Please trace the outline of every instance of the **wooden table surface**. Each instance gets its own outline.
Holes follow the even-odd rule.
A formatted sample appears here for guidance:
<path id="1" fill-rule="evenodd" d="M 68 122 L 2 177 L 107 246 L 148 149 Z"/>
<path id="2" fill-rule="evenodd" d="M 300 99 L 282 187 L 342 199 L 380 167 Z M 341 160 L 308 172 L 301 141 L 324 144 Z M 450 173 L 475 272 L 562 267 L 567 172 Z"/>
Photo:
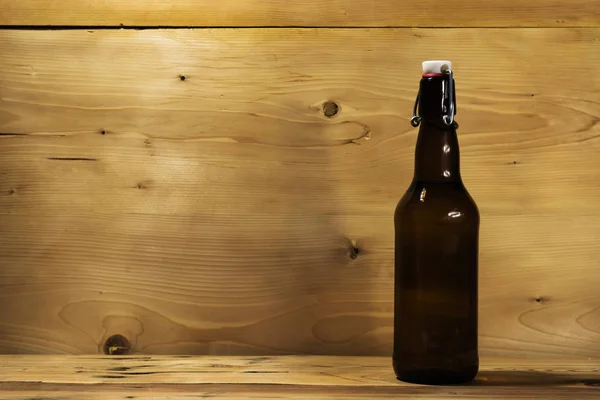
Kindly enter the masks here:
<path id="1" fill-rule="evenodd" d="M 0 399 L 32 399 L 41 400 L 70 399 L 202 399 L 210 398 L 235 400 L 244 399 L 389 399 L 393 398 L 446 399 L 497 399 L 518 398 L 575 399 L 600 398 L 600 359 L 575 360 L 483 359 L 481 371 L 474 383 L 460 386 L 434 386 L 412 385 L 399 382 L 395 379 L 389 358 L 375 357 L 284 356 L 268 357 L 112 356 L 89 356 L 0 356 Z"/>

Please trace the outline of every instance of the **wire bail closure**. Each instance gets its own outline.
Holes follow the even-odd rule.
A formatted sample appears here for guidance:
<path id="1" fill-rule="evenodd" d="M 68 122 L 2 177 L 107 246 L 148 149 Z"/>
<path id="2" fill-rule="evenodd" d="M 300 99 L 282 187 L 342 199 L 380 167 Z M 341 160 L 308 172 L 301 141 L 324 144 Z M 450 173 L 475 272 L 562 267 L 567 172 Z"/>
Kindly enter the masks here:
<path id="1" fill-rule="evenodd" d="M 443 85 L 443 94 L 444 98 L 449 98 L 449 103 L 448 112 L 442 116 L 442 120 L 446 126 L 455 126 L 457 125 L 454 120 L 455 110 L 455 94 L 454 87 L 453 70 L 448 70 L 443 73 L 449 75 L 449 79 L 446 91 Z M 413 116 L 410 121 L 411 126 L 415 127 L 419 127 L 422 120 L 422 117 L 418 115 L 418 108 L 420 100 L 420 90 L 418 91 L 413 110 Z"/>
<path id="2" fill-rule="evenodd" d="M 416 114 L 418 114 L 418 108 L 420 97 L 420 91 L 419 89 L 415 102 L 413 112 L 413 116 L 411 119 L 410 124 L 415 128 L 419 126 L 421 122 L 422 118 Z"/>
<path id="3" fill-rule="evenodd" d="M 443 116 L 443 121 L 447 126 L 451 126 L 454 124 L 455 102 L 455 97 L 453 73 L 452 70 L 448 70 L 449 77 L 447 89 L 447 97 L 449 100 L 449 106 L 448 113 Z"/>

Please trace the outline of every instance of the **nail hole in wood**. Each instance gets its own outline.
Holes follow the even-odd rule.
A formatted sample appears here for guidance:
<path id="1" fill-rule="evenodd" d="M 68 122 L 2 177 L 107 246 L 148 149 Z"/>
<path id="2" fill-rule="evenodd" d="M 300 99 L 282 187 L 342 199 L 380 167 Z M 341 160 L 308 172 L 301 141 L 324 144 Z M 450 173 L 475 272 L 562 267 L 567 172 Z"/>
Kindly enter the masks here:
<path id="1" fill-rule="evenodd" d="M 542 297 L 536 297 L 535 300 L 538 303 L 543 303 L 545 299 Z"/>
<path id="2" fill-rule="evenodd" d="M 339 106 L 336 102 L 330 101 L 328 101 L 323 104 L 323 112 L 326 117 L 330 118 L 338 114 L 339 110 Z"/>
<path id="3" fill-rule="evenodd" d="M 181 81 L 185 81 L 187 79 L 185 75 L 180 75 L 179 77 Z"/>
<path id="4" fill-rule="evenodd" d="M 8 191 L 9 195 L 13 195 L 15 192 L 15 190 L 13 189 L 11 189 Z"/>
<path id="5" fill-rule="evenodd" d="M 105 136 L 106 132 L 105 130 L 101 130 L 100 132 L 103 136 L 104 134 Z"/>
<path id="6" fill-rule="evenodd" d="M 127 338 L 120 334 L 116 334 L 109 337 L 104 344 L 103 348 L 104 354 L 111 355 L 123 355 L 130 354 L 131 350 L 131 345 Z"/>

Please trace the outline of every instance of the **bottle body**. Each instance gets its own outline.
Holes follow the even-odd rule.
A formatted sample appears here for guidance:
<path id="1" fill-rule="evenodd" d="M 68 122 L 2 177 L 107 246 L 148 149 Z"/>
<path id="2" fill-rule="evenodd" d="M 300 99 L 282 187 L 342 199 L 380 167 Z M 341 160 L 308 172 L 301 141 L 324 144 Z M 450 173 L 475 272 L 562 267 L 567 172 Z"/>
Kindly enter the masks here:
<path id="1" fill-rule="evenodd" d="M 478 372 L 478 265 L 479 213 L 475 203 L 467 191 L 460 177 L 458 143 L 454 126 L 444 126 L 430 111 L 429 118 L 423 117 L 415 154 L 415 176 L 408 190 L 398 204 L 395 213 L 395 286 L 394 343 L 393 363 L 397 378 L 408 382 L 428 384 L 454 384 L 470 382 Z M 440 77 L 424 82 L 430 96 L 421 100 L 421 108 L 430 106 L 441 110 L 443 84 L 434 81 Z"/>
<path id="2" fill-rule="evenodd" d="M 398 379 L 416 383 L 441 384 L 465 383 L 472 380 L 478 371 L 477 306 L 478 272 L 478 241 L 479 219 L 477 207 L 461 184 L 417 182 L 413 183 L 398 205 L 395 215 L 395 313 L 394 336 L 394 368 Z"/>

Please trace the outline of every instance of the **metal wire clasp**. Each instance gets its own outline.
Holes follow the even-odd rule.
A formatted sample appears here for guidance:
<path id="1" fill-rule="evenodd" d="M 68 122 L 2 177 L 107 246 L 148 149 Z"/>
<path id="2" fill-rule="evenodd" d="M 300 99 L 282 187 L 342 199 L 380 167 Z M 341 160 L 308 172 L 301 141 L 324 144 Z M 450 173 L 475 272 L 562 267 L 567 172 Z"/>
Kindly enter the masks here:
<path id="1" fill-rule="evenodd" d="M 413 117 L 412 117 L 410 122 L 412 126 L 416 128 L 417 127 L 419 126 L 422 119 L 421 117 L 417 115 L 418 113 L 418 108 L 420 97 L 420 89 L 419 91 L 416 98 L 413 111 Z"/>
<path id="2" fill-rule="evenodd" d="M 448 97 L 449 101 L 448 113 L 443 116 L 443 121 L 446 126 L 451 126 L 454 124 L 455 106 L 455 98 L 454 83 L 453 74 L 452 70 L 448 70 L 449 78 L 447 88 L 447 94 L 443 97 Z"/>
<path id="3" fill-rule="evenodd" d="M 446 126 L 453 126 L 455 123 L 454 119 L 455 111 L 455 98 L 454 83 L 453 74 L 452 70 L 448 70 L 444 72 L 449 75 L 448 85 L 445 91 L 446 85 L 443 86 L 443 99 L 448 98 L 449 106 L 447 110 L 443 110 L 448 112 L 444 114 L 442 118 L 443 121 Z M 418 107 L 420 99 L 420 90 L 418 91 L 413 110 L 413 116 L 410 122 L 411 126 L 417 127 L 421 124 L 422 118 L 418 114 Z"/>

